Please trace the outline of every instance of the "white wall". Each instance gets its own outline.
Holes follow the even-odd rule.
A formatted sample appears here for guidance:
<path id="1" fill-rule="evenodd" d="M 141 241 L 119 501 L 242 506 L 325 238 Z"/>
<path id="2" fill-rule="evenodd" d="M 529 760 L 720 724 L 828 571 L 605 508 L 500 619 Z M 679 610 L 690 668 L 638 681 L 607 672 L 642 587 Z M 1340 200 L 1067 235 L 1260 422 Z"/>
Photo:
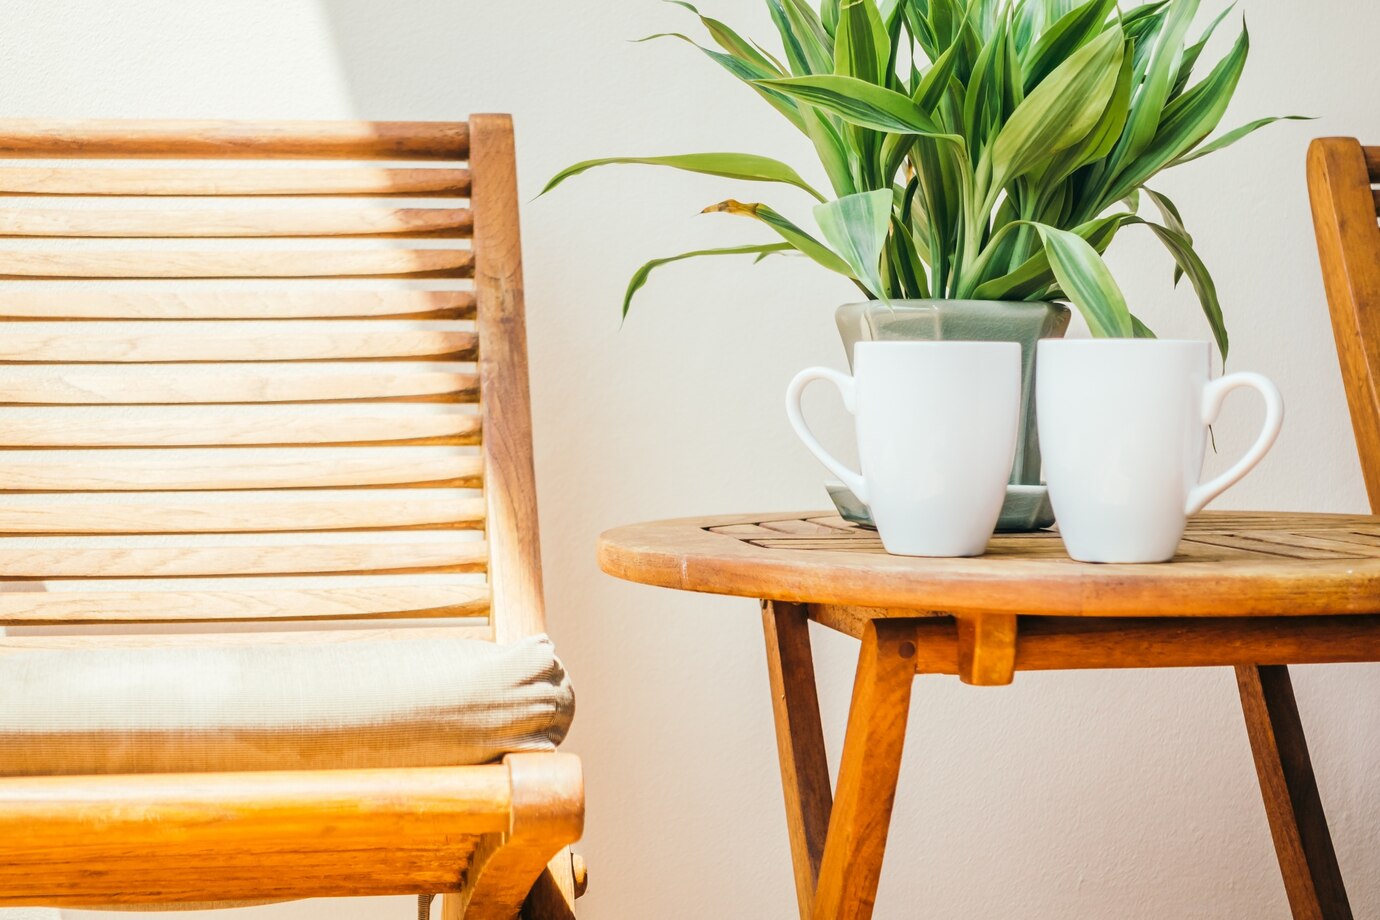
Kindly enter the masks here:
<path id="1" fill-rule="evenodd" d="M 581 710 L 569 746 L 583 756 L 588 777 L 590 892 L 582 904 L 586 918 L 787 917 L 795 910 L 756 606 L 752 601 L 689 596 L 616 582 L 595 570 L 594 537 L 617 523 L 678 515 L 820 507 L 822 473 L 787 431 L 779 395 L 792 372 L 810 363 L 843 364 L 830 313 L 850 289 L 800 261 L 692 263 L 655 276 L 621 332 L 616 311 L 628 273 L 645 258 L 706 244 L 757 239 L 753 226 L 695 212 L 726 196 L 796 203 L 785 191 L 629 168 L 590 176 L 524 208 L 538 462 L 552 630 L 576 678 Z M 684 45 L 624 40 L 694 25 L 676 7 L 634 0 L 575 4 L 349 0 L 9 1 L 0 20 L 0 115 L 453 118 L 475 111 L 512 111 L 518 120 L 521 185 L 530 197 L 559 166 L 590 155 L 738 149 L 778 155 L 815 174 L 806 146 L 761 103 Z M 979 689 L 927 678 L 921 680 L 877 917 L 1160 918 L 1287 916 L 1229 672 L 1021 675 L 1011 688 Z M 1232 367 L 1262 370 L 1279 381 L 1291 408 L 1283 437 L 1268 461 L 1221 506 L 1356 511 L 1365 508 L 1317 270 L 1303 180 L 1303 147 L 1317 133 L 1380 138 L 1372 85 L 1380 7 L 1369 0 L 1248 0 L 1254 50 L 1230 123 L 1269 113 L 1315 113 L 1318 122 L 1282 126 L 1160 183 L 1179 202 L 1221 289 L 1233 336 Z M 1380 916 L 1380 666 L 1297 668 L 1295 682 L 1356 916 Z M 1126 238 L 1113 258 L 1134 307 L 1163 335 L 1206 336 L 1189 292 L 1170 290 L 1168 261 L 1149 243 Z M 838 751 L 855 643 L 823 633 L 816 642 L 830 743 Z M 389 906 L 306 903 L 257 912 L 280 918 L 408 916 L 405 902 Z M 1248 443 L 1259 415 L 1244 398 L 1217 429 L 1224 462 Z M 757 0 L 703 0 L 706 9 L 766 39 L 772 33 Z M 821 397 L 815 409 L 838 444 L 846 435 L 838 406 Z"/>

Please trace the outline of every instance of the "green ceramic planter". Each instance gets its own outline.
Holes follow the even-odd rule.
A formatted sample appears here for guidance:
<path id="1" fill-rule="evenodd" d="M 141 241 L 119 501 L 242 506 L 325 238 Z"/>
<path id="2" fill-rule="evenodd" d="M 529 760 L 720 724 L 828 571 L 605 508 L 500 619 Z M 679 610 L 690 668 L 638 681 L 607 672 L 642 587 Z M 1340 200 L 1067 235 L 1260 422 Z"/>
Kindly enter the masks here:
<path id="1" fill-rule="evenodd" d="M 1069 324 L 1071 310 L 1059 303 L 961 300 L 900 300 L 888 302 L 876 301 L 843 305 L 836 312 L 836 321 L 851 365 L 854 345 L 860 341 L 940 341 L 945 340 L 1010 341 L 1022 345 L 1022 379 L 1021 428 L 1008 492 L 997 527 L 1001 531 L 1030 531 L 1053 524 L 1046 491 L 1040 483 L 1041 462 L 1035 416 L 1034 379 L 1036 343 L 1040 338 L 1062 337 Z M 838 495 L 831 484 L 831 490 L 842 513 L 847 498 Z"/>

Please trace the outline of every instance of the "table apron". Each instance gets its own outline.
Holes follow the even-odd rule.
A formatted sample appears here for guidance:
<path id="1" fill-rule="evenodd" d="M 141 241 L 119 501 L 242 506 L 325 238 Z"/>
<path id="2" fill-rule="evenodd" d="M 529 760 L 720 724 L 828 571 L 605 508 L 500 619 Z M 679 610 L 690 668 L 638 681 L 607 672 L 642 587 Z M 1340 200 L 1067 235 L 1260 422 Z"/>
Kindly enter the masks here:
<path id="1" fill-rule="evenodd" d="M 1362 662 L 1380 661 L 1380 614 L 1333 615 L 1289 617 L 1075 617 L 1019 616 L 1010 630 L 1008 614 L 966 614 L 815 604 L 805 605 L 808 616 L 819 623 L 857 637 L 870 619 L 905 619 L 915 631 L 917 673 L 954 674 L 979 684 L 1008 683 L 1011 676 L 989 666 L 973 669 L 972 662 L 1010 661 L 1010 671 L 1222 666 Z"/>

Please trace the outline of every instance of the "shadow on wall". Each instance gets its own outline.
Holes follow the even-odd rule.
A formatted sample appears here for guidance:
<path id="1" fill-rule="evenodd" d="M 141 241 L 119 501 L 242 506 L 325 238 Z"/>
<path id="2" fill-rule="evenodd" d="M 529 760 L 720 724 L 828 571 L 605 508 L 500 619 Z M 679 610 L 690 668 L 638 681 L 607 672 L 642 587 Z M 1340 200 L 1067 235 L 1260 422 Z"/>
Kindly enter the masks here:
<path id="1" fill-rule="evenodd" d="M 511 12 L 504 14 L 505 4 L 479 4 L 441 0 L 414 0 L 406 5 L 386 4 L 370 0 L 320 0 L 321 9 L 337 50 L 338 58 L 357 117 L 368 119 L 451 119 L 465 117 L 473 111 L 510 111 L 513 94 L 510 76 L 515 63 L 511 47 L 491 39 L 513 24 Z"/>

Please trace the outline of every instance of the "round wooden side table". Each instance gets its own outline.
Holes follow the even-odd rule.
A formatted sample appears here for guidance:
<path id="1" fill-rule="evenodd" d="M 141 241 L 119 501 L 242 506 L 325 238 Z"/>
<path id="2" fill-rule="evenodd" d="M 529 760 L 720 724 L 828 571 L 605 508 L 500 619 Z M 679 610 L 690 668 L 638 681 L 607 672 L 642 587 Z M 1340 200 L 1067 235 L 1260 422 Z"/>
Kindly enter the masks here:
<path id="1" fill-rule="evenodd" d="M 603 571 L 626 580 L 689 591 L 760 598 L 800 915 L 815 920 L 858 920 L 871 916 L 897 782 L 913 677 L 918 673 L 954 674 L 971 684 L 1007 684 L 1021 670 L 1234 666 L 1269 822 L 1294 918 L 1349 920 L 1352 916 L 1317 789 L 1287 669 L 1288 664 L 1380 661 L 1380 517 L 1266 512 L 1209 512 L 1193 517 L 1174 561 L 1155 565 L 1093 565 L 1070 561 L 1056 533 L 996 535 L 984 557 L 942 559 L 888 556 L 875 533 L 822 512 L 721 516 L 638 524 L 603 533 L 598 553 Z M 809 619 L 862 640 L 836 790 L 830 789 L 808 631 Z"/>

